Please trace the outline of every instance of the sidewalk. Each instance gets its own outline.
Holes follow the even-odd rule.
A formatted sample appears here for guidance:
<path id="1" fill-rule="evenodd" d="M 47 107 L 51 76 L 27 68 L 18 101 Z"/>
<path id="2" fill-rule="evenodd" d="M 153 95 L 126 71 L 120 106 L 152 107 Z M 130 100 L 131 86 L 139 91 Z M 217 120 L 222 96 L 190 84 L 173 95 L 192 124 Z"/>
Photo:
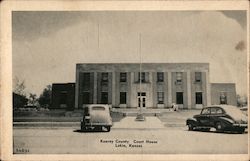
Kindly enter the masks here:
<path id="1" fill-rule="evenodd" d="M 129 116 L 124 118 L 119 122 L 116 122 L 112 128 L 118 128 L 135 129 L 149 129 L 147 128 L 153 129 L 151 128 L 155 129 L 164 128 L 164 126 L 162 122 L 157 118 L 159 117 L 155 117 L 149 116 L 150 117 L 145 117 L 145 120 L 143 121 L 135 121 L 136 117 Z"/>

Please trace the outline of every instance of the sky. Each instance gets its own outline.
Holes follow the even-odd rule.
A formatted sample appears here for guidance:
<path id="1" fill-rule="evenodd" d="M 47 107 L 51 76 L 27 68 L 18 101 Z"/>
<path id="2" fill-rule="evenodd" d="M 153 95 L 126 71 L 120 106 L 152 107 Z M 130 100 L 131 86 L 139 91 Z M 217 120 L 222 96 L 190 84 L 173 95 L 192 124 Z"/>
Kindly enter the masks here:
<path id="1" fill-rule="evenodd" d="M 25 82 L 27 93 L 34 93 L 39 95 L 46 86 L 55 83 L 60 83 L 75 82 L 75 73 L 76 63 L 140 63 L 139 44 L 139 35 L 141 35 L 141 48 L 142 62 L 149 63 L 164 63 L 201 62 L 210 64 L 210 83 L 236 83 L 237 94 L 243 95 L 247 95 L 247 52 L 246 48 L 247 32 L 246 11 L 80 11 L 76 12 L 68 11 L 59 12 L 51 11 L 16 11 L 12 13 L 12 54 L 13 78 Z"/>

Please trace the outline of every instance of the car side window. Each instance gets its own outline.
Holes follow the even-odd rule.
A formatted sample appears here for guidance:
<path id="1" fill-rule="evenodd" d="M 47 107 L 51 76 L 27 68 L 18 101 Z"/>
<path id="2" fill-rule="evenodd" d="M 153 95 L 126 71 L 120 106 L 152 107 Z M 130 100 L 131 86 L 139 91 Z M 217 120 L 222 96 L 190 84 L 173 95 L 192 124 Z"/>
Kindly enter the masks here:
<path id="1" fill-rule="evenodd" d="M 201 114 L 204 115 L 209 114 L 210 113 L 210 109 L 208 108 L 204 109 L 203 109 Z"/>
<path id="2" fill-rule="evenodd" d="M 220 108 L 216 108 L 216 114 L 223 114 L 223 110 Z"/>
<path id="3" fill-rule="evenodd" d="M 211 108 L 211 114 L 216 114 L 217 112 L 216 113 L 216 108 Z"/>

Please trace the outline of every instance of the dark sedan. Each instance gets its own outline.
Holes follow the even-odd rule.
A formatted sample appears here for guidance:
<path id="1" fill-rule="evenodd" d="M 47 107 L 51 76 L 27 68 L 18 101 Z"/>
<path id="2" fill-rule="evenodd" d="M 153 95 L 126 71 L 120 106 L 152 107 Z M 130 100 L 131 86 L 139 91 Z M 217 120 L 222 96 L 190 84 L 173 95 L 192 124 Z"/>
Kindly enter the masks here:
<path id="1" fill-rule="evenodd" d="M 202 109 L 200 114 L 196 115 L 195 115 L 191 118 L 187 119 L 186 124 L 187 125 L 189 130 L 194 130 L 209 131 L 211 127 L 212 128 L 215 128 L 217 132 L 229 131 L 233 131 L 241 133 L 245 133 L 244 132 L 247 127 L 248 121 L 246 114 L 245 116 L 240 109 L 236 107 L 228 105 L 212 105 L 214 106 L 205 107 Z"/>

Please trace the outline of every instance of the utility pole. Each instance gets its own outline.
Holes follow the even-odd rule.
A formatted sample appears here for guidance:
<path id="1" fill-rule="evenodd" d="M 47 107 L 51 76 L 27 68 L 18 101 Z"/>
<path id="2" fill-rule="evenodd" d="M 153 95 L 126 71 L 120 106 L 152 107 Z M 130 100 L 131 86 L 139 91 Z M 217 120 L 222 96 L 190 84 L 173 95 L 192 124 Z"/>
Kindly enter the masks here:
<path id="1" fill-rule="evenodd" d="M 145 121 L 145 118 L 142 112 L 142 99 L 141 95 L 142 97 L 141 87 L 142 79 L 141 81 L 142 75 L 141 71 L 142 69 L 142 61 L 141 46 L 141 34 L 139 34 L 139 43 L 140 41 L 139 46 L 140 63 L 139 76 L 140 77 L 139 80 L 139 111 L 135 120 L 138 121 Z"/>

